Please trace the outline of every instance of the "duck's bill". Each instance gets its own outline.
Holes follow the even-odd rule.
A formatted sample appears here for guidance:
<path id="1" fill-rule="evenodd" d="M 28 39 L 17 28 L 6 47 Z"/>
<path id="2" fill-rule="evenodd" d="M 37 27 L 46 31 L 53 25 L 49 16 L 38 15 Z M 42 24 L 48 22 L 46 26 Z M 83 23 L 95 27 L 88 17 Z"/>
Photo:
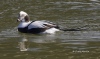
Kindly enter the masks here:
<path id="1" fill-rule="evenodd" d="M 20 22 L 20 19 L 17 19 L 17 22 Z"/>

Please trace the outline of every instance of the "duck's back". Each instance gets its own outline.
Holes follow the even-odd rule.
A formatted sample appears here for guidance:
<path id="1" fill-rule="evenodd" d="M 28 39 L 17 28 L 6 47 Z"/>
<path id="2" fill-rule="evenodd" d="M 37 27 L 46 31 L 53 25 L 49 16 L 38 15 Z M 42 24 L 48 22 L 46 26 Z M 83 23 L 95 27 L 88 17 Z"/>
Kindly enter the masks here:
<path id="1" fill-rule="evenodd" d="M 29 25 L 28 29 L 37 28 L 45 28 L 44 24 L 46 23 L 39 21 L 35 21 L 33 22 Z"/>

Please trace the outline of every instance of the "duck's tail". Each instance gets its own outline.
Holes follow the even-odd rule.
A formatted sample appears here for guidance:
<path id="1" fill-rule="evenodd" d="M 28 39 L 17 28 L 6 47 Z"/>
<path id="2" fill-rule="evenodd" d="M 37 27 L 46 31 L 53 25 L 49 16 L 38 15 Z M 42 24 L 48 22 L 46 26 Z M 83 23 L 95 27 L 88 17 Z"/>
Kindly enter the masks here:
<path id="1" fill-rule="evenodd" d="M 75 28 L 69 28 L 71 29 L 66 28 L 62 28 L 62 30 L 60 27 L 60 30 L 65 31 L 80 31 L 87 30 L 86 26 L 88 25 L 86 25 L 81 27 Z"/>

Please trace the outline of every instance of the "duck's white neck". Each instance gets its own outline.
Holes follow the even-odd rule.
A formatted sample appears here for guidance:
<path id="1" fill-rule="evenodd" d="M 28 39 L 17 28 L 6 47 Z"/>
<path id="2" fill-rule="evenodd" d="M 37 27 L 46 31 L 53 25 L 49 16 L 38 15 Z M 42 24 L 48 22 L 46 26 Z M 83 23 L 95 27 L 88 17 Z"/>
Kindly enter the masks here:
<path id="1" fill-rule="evenodd" d="M 24 21 L 20 22 L 20 24 L 18 26 L 18 28 L 23 28 L 27 26 L 27 25 L 31 23 L 31 21 L 25 22 Z"/>

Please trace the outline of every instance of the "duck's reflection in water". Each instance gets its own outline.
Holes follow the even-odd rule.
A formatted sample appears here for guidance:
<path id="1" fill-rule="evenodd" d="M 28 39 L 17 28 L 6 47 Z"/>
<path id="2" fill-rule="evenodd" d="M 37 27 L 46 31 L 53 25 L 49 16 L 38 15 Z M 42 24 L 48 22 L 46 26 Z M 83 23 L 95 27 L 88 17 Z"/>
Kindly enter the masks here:
<path id="1" fill-rule="evenodd" d="M 22 41 L 18 42 L 18 44 L 21 52 L 22 51 L 28 51 L 28 48 L 26 44 L 28 40 L 25 38 L 23 38 Z"/>
<path id="2" fill-rule="evenodd" d="M 42 49 L 39 47 L 37 48 L 37 47 L 34 47 L 32 48 L 32 47 L 29 47 L 30 43 L 36 44 L 35 43 L 38 44 L 38 43 L 53 43 L 56 42 L 55 38 L 57 37 L 55 35 L 42 35 L 42 36 L 32 36 L 32 37 L 28 37 L 27 35 L 23 36 L 22 37 L 18 43 L 20 51 L 40 51 Z M 27 37 L 27 38 L 26 38 Z M 27 39 L 28 38 L 28 39 Z"/>
<path id="3" fill-rule="evenodd" d="M 56 42 L 56 36 L 54 35 L 46 35 L 42 36 L 34 37 L 34 40 L 32 37 L 30 40 L 31 42 L 38 43 L 52 43 Z"/>

